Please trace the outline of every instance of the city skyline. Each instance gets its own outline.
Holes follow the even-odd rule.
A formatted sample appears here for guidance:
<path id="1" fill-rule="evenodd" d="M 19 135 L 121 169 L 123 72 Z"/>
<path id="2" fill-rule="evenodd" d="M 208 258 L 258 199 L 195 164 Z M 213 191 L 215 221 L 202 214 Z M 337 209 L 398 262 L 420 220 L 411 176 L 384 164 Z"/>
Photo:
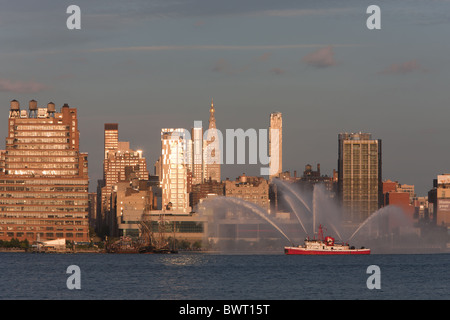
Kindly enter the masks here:
<path id="1" fill-rule="evenodd" d="M 81 30 L 67 30 L 66 25 L 68 3 L 26 2 L 5 4 L 0 14 L 3 44 L 1 51 L 0 94 L 6 115 L 9 101 L 16 99 L 25 105 L 33 98 L 42 106 L 53 100 L 58 108 L 66 103 L 78 109 L 81 148 L 89 154 L 90 191 L 95 190 L 96 181 L 102 177 L 103 141 L 103 124 L 120 123 L 122 140 L 130 141 L 132 149 L 142 149 L 151 172 L 159 155 L 160 129 L 167 127 L 193 128 L 195 121 L 202 121 L 206 129 L 210 100 L 214 98 L 218 129 L 267 128 L 269 113 L 278 111 L 283 114 L 283 171 L 301 171 L 306 164 L 321 163 L 322 173 L 331 175 L 337 167 L 337 139 L 340 132 L 369 132 L 383 141 L 383 178 L 415 185 L 417 195 L 426 195 L 437 175 L 448 172 L 447 123 L 449 97 L 445 77 L 448 73 L 448 43 L 444 42 L 450 3 L 436 0 L 429 7 L 425 1 L 372 2 L 358 1 L 319 1 L 312 3 L 285 1 L 208 2 L 204 1 L 176 2 L 97 2 L 78 1 L 81 11 Z M 223 165 L 221 177 L 233 179 L 241 174 L 258 175 L 260 166 Z M 365 27 L 367 6 L 377 4 L 381 9 L 381 30 L 369 30 Z M 0 133 L 5 138 L 8 132 L 4 126 Z"/>

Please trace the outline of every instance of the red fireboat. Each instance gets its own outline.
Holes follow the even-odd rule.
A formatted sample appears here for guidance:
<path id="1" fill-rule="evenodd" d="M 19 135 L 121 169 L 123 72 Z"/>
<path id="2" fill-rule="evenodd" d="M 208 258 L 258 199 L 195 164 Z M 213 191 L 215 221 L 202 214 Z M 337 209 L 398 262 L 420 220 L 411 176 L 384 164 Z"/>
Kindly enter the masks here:
<path id="1" fill-rule="evenodd" d="M 318 234 L 318 239 L 305 239 L 304 246 L 288 246 L 284 248 L 285 254 L 290 255 L 348 255 L 361 254 L 365 255 L 370 254 L 370 249 L 362 247 L 361 249 L 356 249 L 353 247 L 351 247 L 347 244 L 341 244 L 335 243 L 335 239 L 329 236 L 323 237 L 323 230 L 321 225 L 319 225 Z"/>

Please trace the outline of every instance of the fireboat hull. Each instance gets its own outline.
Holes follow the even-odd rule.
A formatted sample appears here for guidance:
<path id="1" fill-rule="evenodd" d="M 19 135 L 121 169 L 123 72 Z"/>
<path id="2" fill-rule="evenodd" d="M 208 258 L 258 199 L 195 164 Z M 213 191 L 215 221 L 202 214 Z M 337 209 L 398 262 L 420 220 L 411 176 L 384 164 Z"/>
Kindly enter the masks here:
<path id="1" fill-rule="evenodd" d="M 284 251 L 286 255 L 366 255 L 370 254 L 371 249 L 348 249 L 334 250 L 330 249 L 322 250 L 313 249 L 309 249 L 302 247 L 286 247 L 285 246 Z"/>

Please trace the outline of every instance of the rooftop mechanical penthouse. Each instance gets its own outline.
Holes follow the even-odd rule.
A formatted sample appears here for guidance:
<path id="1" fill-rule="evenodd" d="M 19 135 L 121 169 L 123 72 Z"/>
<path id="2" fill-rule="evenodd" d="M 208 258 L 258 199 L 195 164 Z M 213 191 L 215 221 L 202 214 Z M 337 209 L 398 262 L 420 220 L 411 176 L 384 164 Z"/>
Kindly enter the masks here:
<path id="1" fill-rule="evenodd" d="M 80 152 L 77 110 L 65 104 L 61 107 L 60 112 L 56 112 L 55 104 L 51 102 L 45 107 L 39 107 L 35 100 L 30 100 L 28 110 L 21 109 L 18 101 L 11 100 L 8 122 L 8 132 L 5 149 L 0 152 L 0 240 L 9 240 L 13 238 L 30 241 L 63 238 L 72 241 L 89 241 L 88 230 L 88 168 L 87 153 Z"/>

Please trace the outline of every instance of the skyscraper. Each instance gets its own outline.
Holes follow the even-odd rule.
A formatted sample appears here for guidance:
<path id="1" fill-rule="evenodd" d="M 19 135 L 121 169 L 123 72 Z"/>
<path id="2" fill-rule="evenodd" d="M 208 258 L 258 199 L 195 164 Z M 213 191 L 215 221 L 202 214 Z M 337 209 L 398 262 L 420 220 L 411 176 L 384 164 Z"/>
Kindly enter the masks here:
<path id="1" fill-rule="evenodd" d="M 277 177 L 282 171 L 282 116 L 281 112 L 274 112 L 270 114 L 269 140 L 270 171 L 269 178 Z"/>
<path id="2" fill-rule="evenodd" d="M 113 151 L 117 149 L 118 147 L 119 140 L 118 139 L 118 124 L 116 123 L 106 123 L 104 126 L 104 159 L 107 159 L 107 155 L 109 151 Z"/>
<path id="3" fill-rule="evenodd" d="M 46 107 L 38 108 L 36 100 L 31 100 L 29 104 L 29 111 L 21 109 L 18 101 L 12 99 L 8 122 L 8 133 L 5 150 L 1 151 L 0 172 L 0 239 L 7 240 L 14 238 L 21 240 L 50 240 L 60 238 L 73 241 L 89 241 L 88 228 L 88 170 L 87 153 L 80 152 L 77 109 L 64 104 L 60 112 L 56 112 L 55 103 L 49 102 Z"/>
<path id="4" fill-rule="evenodd" d="M 380 207 L 382 199 L 382 163 L 381 140 L 376 140 L 372 138 L 370 133 L 341 133 L 338 137 L 338 195 L 343 207 L 343 217 L 345 222 L 357 224 L 361 223 Z"/>
<path id="5" fill-rule="evenodd" d="M 194 124 L 194 128 L 192 128 L 191 137 L 192 135 L 192 145 L 190 151 L 192 155 L 191 158 L 190 169 L 192 173 L 192 185 L 203 183 L 203 149 L 204 145 L 203 136 L 203 129 L 201 125 L 201 121 L 196 121 Z"/>
<path id="6" fill-rule="evenodd" d="M 209 121 L 209 127 L 207 131 L 205 144 L 204 147 L 204 179 L 209 180 L 221 181 L 221 149 L 219 133 L 216 126 L 215 111 L 213 100 L 211 100 L 210 114 Z"/>
<path id="7" fill-rule="evenodd" d="M 105 158 L 103 162 L 103 176 L 102 185 L 98 201 L 100 202 L 100 225 L 107 226 L 110 230 L 114 230 L 114 225 L 115 217 L 111 216 L 111 195 L 117 183 L 126 179 L 126 173 L 128 169 L 134 171 L 138 179 L 143 180 L 148 180 L 148 173 L 146 161 L 141 150 L 134 150 L 130 148 L 130 142 L 123 142 L 118 140 L 118 124 L 110 124 L 105 124 L 104 143 L 104 150 Z"/>
<path id="8" fill-rule="evenodd" d="M 175 214 L 184 214 L 189 213 L 189 196 L 187 188 L 188 178 L 187 172 L 188 166 L 187 144 L 190 139 L 187 139 L 185 129 L 163 128 L 161 131 L 161 157 L 158 163 L 160 167 L 158 170 L 160 173 L 160 179 L 162 191 L 162 204 L 163 210 L 170 211 Z"/>
<path id="9" fill-rule="evenodd" d="M 126 170 L 128 166 L 135 172 L 140 180 L 148 180 L 148 174 L 145 157 L 143 157 L 141 149 L 137 151 L 130 149 L 129 142 L 119 142 L 117 148 L 108 152 L 108 157 L 104 161 L 104 175 L 105 189 L 103 193 L 104 203 L 106 206 L 106 210 L 110 209 L 109 197 L 114 186 L 120 181 L 124 181 L 126 176 Z"/>

